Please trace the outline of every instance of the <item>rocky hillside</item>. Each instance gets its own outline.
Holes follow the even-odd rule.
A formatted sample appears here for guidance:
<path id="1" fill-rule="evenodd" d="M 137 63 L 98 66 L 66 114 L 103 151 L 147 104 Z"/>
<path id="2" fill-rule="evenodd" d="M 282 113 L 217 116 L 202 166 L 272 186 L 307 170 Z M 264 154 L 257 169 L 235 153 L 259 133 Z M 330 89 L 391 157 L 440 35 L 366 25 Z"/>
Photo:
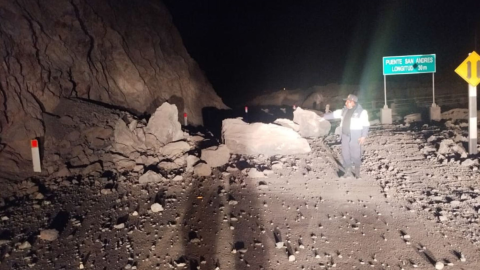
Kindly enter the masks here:
<path id="1" fill-rule="evenodd" d="M 128 111 L 137 115 L 150 115 L 165 101 L 176 105 L 180 117 L 186 111 L 190 125 L 199 125 L 203 124 L 202 109 L 209 107 L 226 108 L 196 63 L 188 54 L 166 8 L 160 0 L 125 1 L 62 0 L 33 1 L 16 1 L 0 0 L 0 57 L 0 178 L 14 179 L 31 175 L 32 166 L 29 139 L 46 137 L 46 115 L 57 117 L 55 111 L 61 100 L 77 98 L 109 107 Z"/>

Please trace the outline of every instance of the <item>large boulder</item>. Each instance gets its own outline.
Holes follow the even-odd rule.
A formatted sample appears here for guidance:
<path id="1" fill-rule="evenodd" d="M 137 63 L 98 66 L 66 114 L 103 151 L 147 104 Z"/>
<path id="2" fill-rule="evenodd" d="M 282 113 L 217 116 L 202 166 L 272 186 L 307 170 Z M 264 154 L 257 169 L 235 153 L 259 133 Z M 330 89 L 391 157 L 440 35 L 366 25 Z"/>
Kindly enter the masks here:
<path id="1" fill-rule="evenodd" d="M 321 117 L 316 113 L 311 111 L 305 110 L 301 108 L 297 108 L 294 112 L 294 116 L 293 121 L 299 125 L 299 132 L 302 137 L 310 138 L 311 137 L 318 137 L 328 135 L 331 128 L 330 122 Z"/>
<path id="2" fill-rule="evenodd" d="M 181 129 L 181 125 L 178 120 L 177 116 L 178 112 L 177 107 L 168 103 L 164 103 L 157 109 L 150 119 L 146 128 L 146 142 L 147 146 L 155 149 L 159 149 L 166 144 L 170 142 L 179 140 L 183 138 L 183 133 Z"/>
<path id="3" fill-rule="evenodd" d="M 245 123 L 241 118 L 235 119 L 225 119 L 222 123 L 222 135 L 225 144 L 232 153 L 240 154 L 255 155 L 262 154 L 266 156 L 299 154 L 304 153 L 309 153 L 311 149 L 306 139 L 302 138 L 299 134 L 291 129 L 273 124 L 254 123 L 252 124 Z"/>
<path id="4" fill-rule="evenodd" d="M 225 165 L 229 160 L 230 158 L 230 151 L 226 145 L 222 145 L 218 146 L 214 146 L 204 149 L 201 150 L 201 159 L 205 161 L 209 166 L 213 167 L 217 167 Z"/>
<path id="5" fill-rule="evenodd" d="M 274 120 L 274 124 L 277 124 L 281 126 L 290 128 L 295 131 L 298 132 L 300 129 L 299 125 L 292 121 L 292 120 L 281 118 Z"/>

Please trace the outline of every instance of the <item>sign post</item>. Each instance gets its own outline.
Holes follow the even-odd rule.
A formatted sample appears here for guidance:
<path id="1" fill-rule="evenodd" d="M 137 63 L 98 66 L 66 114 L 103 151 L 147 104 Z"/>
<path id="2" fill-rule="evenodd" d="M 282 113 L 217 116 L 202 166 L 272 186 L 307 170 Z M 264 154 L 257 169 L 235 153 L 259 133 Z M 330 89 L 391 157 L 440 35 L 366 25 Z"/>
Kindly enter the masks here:
<path id="1" fill-rule="evenodd" d="M 478 150 L 477 149 L 478 134 L 477 125 L 477 87 L 469 84 L 469 139 L 469 153 L 472 154 L 477 154 Z"/>
<path id="2" fill-rule="evenodd" d="M 474 50 L 455 70 L 456 73 L 465 80 L 468 84 L 469 106 L 469 154 L 477 154 L 478 151 L 477 146 L 477 138 L 478 134 L 477 125 L 477 86 L 480 82 L 480 57 Z"/>
<path id="3" fill-rule="evenodd" d="M 392 124 L 392 111 L 388 108 L 386 94 L 386 75 L 393 75 L 416 74 L 422 73 L 436 73 L 436 54 L 427 54 L 425 55 L 392 56 L 387 57 L 383 57 L 384 92 L 385 104 L 381 112 L 381 120 L 382 124 Z M 432 74 L 433 90 L 433 101 L 432 106 L 430 109 L 430 120 L 435 120 L 439 121 L 441 118 L 440 108 L 435 104 L 434 87 L 434 76 Z"/>

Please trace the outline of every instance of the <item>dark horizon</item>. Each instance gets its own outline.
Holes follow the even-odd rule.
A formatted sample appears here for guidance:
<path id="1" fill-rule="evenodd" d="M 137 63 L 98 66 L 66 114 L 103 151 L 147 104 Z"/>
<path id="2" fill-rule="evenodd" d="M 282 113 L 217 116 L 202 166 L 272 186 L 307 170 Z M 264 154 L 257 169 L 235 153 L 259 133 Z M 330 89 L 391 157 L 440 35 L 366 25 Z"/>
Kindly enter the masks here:
<path id="1" fill-rule="evenodd" d="M 228 106 L 234 106 L 262 93 L 283 89 L 307 88 L 315 85 L 338 84 L 355 84 L 364 87 L 383 81 L 382 66 L 382 57 L 403 55 L 436 54 L 436 82 L 459 82 L 464 81 L 453 71 L 467 56 L 469 52 L 478 49 L 478 40 L 480 21 L 474 18 L 480 12 L 480 3 L 473 1 L 449 2 L 428 0 L 420 1 L 369 1 L 364 3 L 360 1 L 298 1 L 294 4 L 286 1 L 271 2 L 246 0 L 237 2 L 216 0 L 195 1 L 185 0 L 164 0 L 182 37 L 188 52 L 197 61 L 218 94 Z M 388 76 L 388 81 L 429 81 L 426 75 Z"/>

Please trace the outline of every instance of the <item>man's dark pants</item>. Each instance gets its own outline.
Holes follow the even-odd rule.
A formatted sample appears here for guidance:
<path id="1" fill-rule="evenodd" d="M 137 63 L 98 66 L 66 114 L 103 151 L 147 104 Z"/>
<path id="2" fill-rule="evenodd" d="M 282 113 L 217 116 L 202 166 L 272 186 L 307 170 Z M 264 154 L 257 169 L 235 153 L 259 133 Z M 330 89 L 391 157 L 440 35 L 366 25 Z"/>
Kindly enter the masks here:
<path id="1" fill-rule="evenodd" d="M 341 142 L 342 150 L 343 164 L 345 168 L 352 168 L 350 167 L 354 166 L 357 168 L 359 168 L 361 164 L 361 146 L 358 141 L 358 138 L 352 138 L 352 137 L 348 135 L 342 134 Z"/>

